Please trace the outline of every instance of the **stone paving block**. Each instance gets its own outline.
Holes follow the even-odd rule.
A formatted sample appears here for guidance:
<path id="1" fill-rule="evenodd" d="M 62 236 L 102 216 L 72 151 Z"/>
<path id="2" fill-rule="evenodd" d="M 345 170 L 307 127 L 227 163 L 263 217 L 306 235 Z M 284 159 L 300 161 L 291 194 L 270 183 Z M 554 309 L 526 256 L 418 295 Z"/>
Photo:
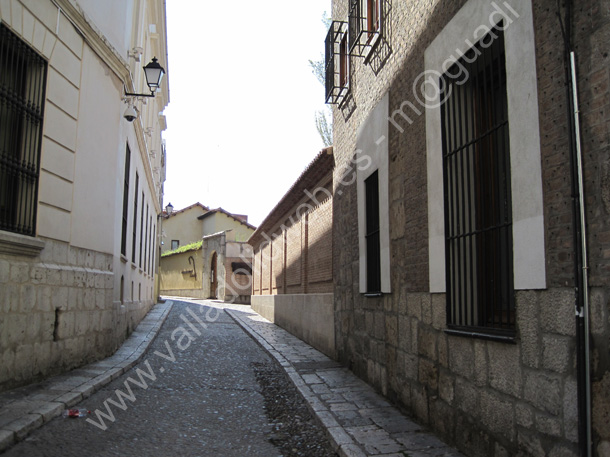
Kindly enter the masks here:
<path id="1" fill-rule="evenodd" d="M 35 401 L 40 401 L 49 402 L 57 398 L 57 397 L 66 393 L 66 391 L 50 390 L 42 390 L 28 397 L 28 399 Z"/>
<path id="2" fill-rule="evenodd" d="M 394 435 L 394 439 L 405 446 L 409 450 L 424 450 L 436 448 L 443 448 L 447 446 L 442 441 L 432 434 L 423 432 L 424 433 L 406 433 Z"/>
<path id="3" fill-rule="evenodd" d="M 403 416 L 395 416 L 393 417 L 384 418 L 382 417 L 372 417 L 372 420 L 378 425 L 387 431 L 391 434 L 396 434 L 408 432 L 418 432 L 423 430 L 420 425 L 407 418 Z"/>
<path id="4" fill-rule="evenodd" d="M 374 425 L 373 421 L 370 418 L 361 416 L 358 410 L 349 410 L 345 411 L 332 411 L 338 423 L 344 427 L 356 427 Z"/>
<path id="5" fill-rule="evenodd" d="M 330 436 L 333 447 L 336 451 L 340 447 L 344 445 L 353 444 L 353 440 L 345 431 L 342 427 L 331 427 L 326 430 Z"/>
<path id="6" fill-rule="evenodd" d="M 315 398 L 310 401 L 310 406 L 314 412 L 322 411 L 328 411 L 328 408 L 317 398 Z"/>
<path id="7" fill-rule="evenodd" d="M 386 454 L 399 452 L 405 450 L 405 447 L 390 437 L 388 433 L 383 429 L 375 428 L 376 429 L 360 432 L 350 433 L 358 443 L 364 446 L 365 450 L 368 454 Z"/>
<path id="8" fill-rule="evenodd" d="M 357 409 L 356 405 L 352 403 L 344 402 L 340 403 L 332 403 L 329 405 L 330 409 L 330 411 L 334 413 L 338 411 L 356 411 Z"/>
<path id="9" fill-rule="evenodd" d="M 340 456 L 345 457 L 368 457 L 366 453 L 358 446 L 354 444 L 348 444 L 340 447 L 338 452 Z"/>
<path id="10" fill-rule="evenodd" d="M 124 374 L 125 370 L 124 368 L 118 366 L 106 372 L 106 376 L 110 376 L 110 378 L 112 381 L 116 379 Z"/>
<path id="11" fill-rule="evenodd" d="M 448 447 L 441 448 L 435 448 L 427 450 L 415 451 L 409 451 L 408 454 L 409 457 L 464 457 L 464 455 L 460 453 L 456 450 Z"/>
<path id="12" fill-rule="evenodd" d="M 91 376 L 77 376 L 71 377 L 63 374 L 60 378 L 55 378 L 51 381 L 45 384 L 47 389 L 54 390 L 70 390 L 91 380 Z"/>
<path id="13" fill-rule="evenodd" d="M 92 382 L 89 382 L 84 384 L 73 389 L 73 392 L 78 392 L 82 394 L 83 398 L 86 398 L 90 396 L 96 389 L 96 384 Z"/>
<path id="14" fill-rule="evenodd" d="M 327 411 L 316 411 L 316 415 L 320 421 L 326 428 L 339 427 L 339 424 L 331 413 Z"/>
<path id="15" fill-rule="evenodd" d="M 312 391 L 317 394 L 330 394 L 331 390 L 324 384 L 314 384 L 310 386 Z"/>
<path id="16" fill-rule="evenodd" d="M 302 377 L 305 383 L 310 384 L 322 384 L 323 382 L 317 375 L 313 374 L 303 374 Z"/>
<path id="17" fill-rule="evenodd" d="M 43 424 L 43 417 L 39 414 L 26 414 L 17 419 L 10 423 L 4 426 L 3 425 L 3 429 L 15 432 L 15 437 L 17 440 L 21 440 L 25 438 L 31 431 L 39 427 Z"/>
<path id="18" fill-rule="evenodd" d="M 0 430 L 0 452 L 2 452 L 13 445 L 16 441 L 14 432 L 9 430 Z"/>
<path id="19" fill-rule="evenodd" d="M 69 408 L 77 404 L 82 401 L 83 397 L 81 393 L 77 392 L 68 392 L 54 399 L 55 402 L 59 402 L 65 404 L 66 407 Z"/>
<path id="20" fill-rule="evenodd" d="M 325 402 L 330 404 L 339 403 L 345 403 L 346 401 L 345 397 L 343 395 L 330 392 L 332 393 L 326 394 L 322 394 L 320 395 L 320 399 Z M 356 405 L 352 403 L 354 405 L 354 409 L 357 409 Z"/>
<path id="21" fill-rule="evenodd" d="M 111 376 L 106 373 L 105 373 L 96 377 L 91 380 L 91 383 L 95 385 L 96 389 L 98 389 L 108 384 L 112 381 Z"/>
<path id="22" fill-rule="evenodd" d="M 39 414 L 43 419 L 45 423 L 49 421 L 55 417 L 59 416 L 64 409 L 65 409 L 65 405 L 63 403 L 55 402 L 48 402 L 43 406 L 31 412 L 34 414 Z"/>

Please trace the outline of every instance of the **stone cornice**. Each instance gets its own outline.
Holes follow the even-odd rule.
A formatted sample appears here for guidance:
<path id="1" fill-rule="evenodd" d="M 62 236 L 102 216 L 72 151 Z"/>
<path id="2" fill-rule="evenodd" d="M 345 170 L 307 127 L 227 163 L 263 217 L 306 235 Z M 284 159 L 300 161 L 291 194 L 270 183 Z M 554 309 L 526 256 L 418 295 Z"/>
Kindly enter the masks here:
<path id="1" fill-rule="evenodd" d="M 31 237 L 9 232 L 0 231 L 0 254 L 6 254 L 22 256 L 35 257 L 40 254 L 40 253 L 45 246 L 45 242 L 39 238 Z"/>
<path id="2" fill-rule="evenodd" d="M 86 42 L 91 48 L 108 66 L 131 91 L 132 85 L 131 73 L 127 62 L 90 20 L 80 6 L 73 0 L 52 0 L 62 11 L 65 16 L 70 20 Z"/>

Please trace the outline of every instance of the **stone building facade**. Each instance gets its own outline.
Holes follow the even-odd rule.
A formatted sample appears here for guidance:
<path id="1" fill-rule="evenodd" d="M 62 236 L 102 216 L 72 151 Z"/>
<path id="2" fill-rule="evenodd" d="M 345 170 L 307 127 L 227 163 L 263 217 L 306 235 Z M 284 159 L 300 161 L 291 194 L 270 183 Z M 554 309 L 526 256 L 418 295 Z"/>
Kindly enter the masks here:
<path id="1" fill-rule="evenodd" d="M 467 454 L 474 456 L 587 456 L 587 422 L 590 417 L 592 456 L 610 455 L 610 325 L 608 265 L 608 198 L 610 83 L 608 44 L 610 40 L 610 8 L 606 0 L 586 0 L 579 2 L 457 0 L 417 2 L 333 0 L 333 25 L 327 41 L 327 101 L 334 104 L 333 256 L 336 345 L 338 359 L 384 394 Z M 578 212 L 572 206 L 573 117 L 566 67 L 566 48 L 575 52 L 578 85 L 587 243 L 590 334 L 581 337 L 585 311 L 576 319 L 574 310 L 584 307 L 582 270 L 579 266 Z M 586 339 L 590 338 L 590 368 L 586 367 Z M 493 151 L 498 160 L 485 158 L 484 151 Z M 590 411 L 584 401 L 590 384 Z"/>
<path id="2" fill-rule="evenodd" d="M 246 241 L 257 228 L 248 223 L 248 216 L 230 213 L 222 208 L 210 209 L 199 202 L 170 214 L 164 213 L 163 224 L 163 244 L 160 266 L 161 294 L 166 295 L 200 298 L 216 298 L 221 300 L 249 304 L 251 292 L 251 265 L 252 251 Z"/>
<path id="3" fill-rule="evenodd" d="M 252 273 L 251 268 L 253 252 L 251 246 L 243 241 L 236 241 L 236 234 L 230 230 L 204 236 L 202 248 L 203 268 L 203 278 L 202 289 L 204 298 L 212 298 L 233 303 L 250 304 Z"/>
<path id="4" fill-rule="evenodd" d="M 142 67 L 154 57 L 167 70 L 167 54 L 164 1 L 160 0 L 111 0 L 100 2 L 89 0 L 8 0 L 0 3 L 0 78 L 2 114 L 0 118 L 0 316 L 0 391 L 25 384 L 112 354 L 156 301 L 158 215 L 161 211 L 162 188 L 165 177 L 165 146 L 160 135 L 167 125 L 162 112 L 170 100 L 166 80 L 146 105 L 130 99 L 138 116 L 132 123 L 125 120 L 125 91 L 139 92 L 147 89 Z"/>
<path id="5" fill-rule="evenodd" d="M 332 242 L 333 205 L 332 200 L 332 172 L 334 163 L 332 147 L 321 151 L 270 213 L 248 241 L 254 249 L 252 288 L 252 308 L 262 315 L 330 356 L 335 356 L 335 343 L 333 303 Z"/>
<path id="6" fill-rule="evenodd" d="M 256 228 L 248 223 L 248 216 L 230 213 L 222 208 L 211 209 L 198 202 L 182 209 L 174 211 L 170 214 L 163 212 L 162 254 L 201 240 L 205 236 L 227 230 L 232 230 L 237 241 L 246 241 Z"/>

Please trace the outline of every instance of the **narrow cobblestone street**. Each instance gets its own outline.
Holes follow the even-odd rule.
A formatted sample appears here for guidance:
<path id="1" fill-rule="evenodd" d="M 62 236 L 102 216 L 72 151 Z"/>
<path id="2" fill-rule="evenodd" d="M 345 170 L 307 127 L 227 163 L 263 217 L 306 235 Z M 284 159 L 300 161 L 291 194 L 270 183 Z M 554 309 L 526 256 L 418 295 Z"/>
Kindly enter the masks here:
<path id="1" fill-rule="evenodd" d="M 102 456 L 304 456 L 335 456 L 321 427 L 313 420 L 302 399 L 281 368 L 224 310 L 192 303 L 176 302 L 156 339 L 136 366 L 75 407 L 88 409 L 92 413 L 85 418 L 72 419 L 57 417 L 3 454 L 7 457 Z M 263 396 L 266 389 L 273 395 Z"/>

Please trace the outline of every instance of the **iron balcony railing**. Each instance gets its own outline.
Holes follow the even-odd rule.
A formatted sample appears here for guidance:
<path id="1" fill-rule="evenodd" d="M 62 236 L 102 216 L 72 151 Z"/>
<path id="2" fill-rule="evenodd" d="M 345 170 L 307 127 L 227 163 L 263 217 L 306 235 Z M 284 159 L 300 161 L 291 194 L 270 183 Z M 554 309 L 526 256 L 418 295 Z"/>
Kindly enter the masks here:
<path id="1" fill-rule="evenodd" d="M 333 21 L 327 35 L 325 42 L 325 102 L 328 104 L 339 104 L 343 101 L 349 90 L 349 62 L 347 36 L 347 22 Z"/>
<path id="2" fill-rule="evenodd" d="M 382 22 L 381 0 L 350 0 L 349 17 L 349 54 L 356 57 L 366 57 L 378 39 L 381 32 Z"/>

